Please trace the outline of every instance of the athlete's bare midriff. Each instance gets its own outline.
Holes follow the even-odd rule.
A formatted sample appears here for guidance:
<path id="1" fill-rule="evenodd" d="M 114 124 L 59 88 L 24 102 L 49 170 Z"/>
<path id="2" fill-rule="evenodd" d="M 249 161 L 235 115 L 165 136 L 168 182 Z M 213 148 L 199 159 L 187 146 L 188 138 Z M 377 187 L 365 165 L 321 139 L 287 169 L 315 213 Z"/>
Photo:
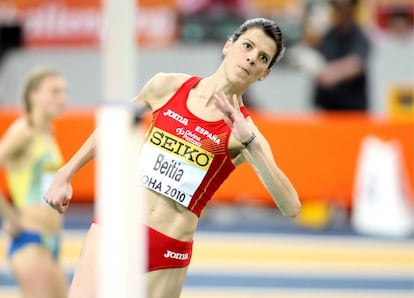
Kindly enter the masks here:
<path id="1" fill-rule="evenodd" d="M 22 229 L 27 230 L 41 232 L 39 233 L 55 234 L 59 233 L 62 227 L 63 221 L 62 215 L 58 213 L 53 209 L 48 206 L 41 206 L 37 205 L 35 206 L 28 206 L 19 210 L 19 218 Z"/>
<path id="2" fill-rule="evenodd" d="M 192 212 L 185 207 L 162 195 L 148 189 L 143 190 L 146 199 L 147 221 L 148 225 L 153 228 L 166 235 L 181 241 L 192 241 L 194 233 L 197 227 L 198 221 L 198 217 Z"/>

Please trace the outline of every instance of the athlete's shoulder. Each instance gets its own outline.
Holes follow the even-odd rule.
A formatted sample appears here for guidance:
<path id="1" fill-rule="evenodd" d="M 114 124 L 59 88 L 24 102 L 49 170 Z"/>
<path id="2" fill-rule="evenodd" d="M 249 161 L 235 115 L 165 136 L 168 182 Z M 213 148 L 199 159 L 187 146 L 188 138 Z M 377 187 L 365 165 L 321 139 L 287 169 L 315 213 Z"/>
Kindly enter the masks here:
<path id="1" fill-rule="evenodd" d="M 174 92 L 187 80 L 191 77 L 190 75 L 182 73 L 166 73 L 160 72 L 155 75 L 151 80 L 151 82 L 153 86 L 153 88 L 158 89 L 162 89 L 166 91 L 168 93 Z"/>
<path id="2" fill-rule="evenodd" d="M 161 105 L 176 92 L 181 85 L 192 76 L 181 73 L 164 73 L 160 72 L 155 75 L 146 83 L 144 87 L 141 91 L 137 98 L 138 100 L 142 100 L 148 104 L 152 109 L 155 109 Z"/>
<path id="3" fill-rule="evenodd" d="M 11 156 L 16 154 L 16 152 L 20 152 L 33 140 L 34 132 L 33 128 L 30 125 L 26 117 L 20 117 L 13 122 L 7 129 L 0 139 L 0 164 L 6 161 Z"/>
<path id="4" fill-rule="evenodd" d="M 5 133 L 5 137 L 7 135 L 14 137 L 12 138 L 17 138 L 23 141 L 27 141 L 31 139 L 33 137 L 34 133 L 34 128 L 30 125 L 29 120 L 26 116 L 22 116 L 18 118 L 10 125 Z"/>

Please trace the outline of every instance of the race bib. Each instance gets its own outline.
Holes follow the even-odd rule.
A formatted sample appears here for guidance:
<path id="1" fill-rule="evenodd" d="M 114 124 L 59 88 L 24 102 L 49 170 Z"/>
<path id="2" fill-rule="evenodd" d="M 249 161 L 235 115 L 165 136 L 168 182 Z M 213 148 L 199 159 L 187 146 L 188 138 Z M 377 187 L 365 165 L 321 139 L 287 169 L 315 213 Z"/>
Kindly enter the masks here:
<path id="1" fill-rule="evenodd" d="M 207 151 L 178 137 L 154 127 L 147 141 L 142 147 L 139 164 L 140 170 L 140 178 L 142 185 L 159 193 L 177 202 L 186 207 L 188 207 L 196 190 L 206 175 L 211 165 L 214 155 Z"/>

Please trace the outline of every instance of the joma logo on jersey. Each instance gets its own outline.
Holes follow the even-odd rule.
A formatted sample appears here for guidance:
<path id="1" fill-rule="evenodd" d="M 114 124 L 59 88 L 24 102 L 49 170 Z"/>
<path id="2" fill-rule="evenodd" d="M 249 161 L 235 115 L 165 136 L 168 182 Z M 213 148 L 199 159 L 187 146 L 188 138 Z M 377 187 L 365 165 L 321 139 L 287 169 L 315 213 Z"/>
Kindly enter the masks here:
<path id="1" fill-rule="evenodd" d="M 177 121 L 186 126 L 188 125 L 188 119 L 173 111 L 169 109 L 167 111 L 163 113 L 163 115 L 171 118 Z"/>
<path id="2" fill-rule="evenodd" d="M 164 131 L 154 128 L 149 138 L 149 143 L 167 152 L 171 153 L 180 158 L 184 160 L 188 161 L 202 169 L 207 170 L 209 167 L 213 159 L 213 155 L 199 147 L 192 144 Z"/>

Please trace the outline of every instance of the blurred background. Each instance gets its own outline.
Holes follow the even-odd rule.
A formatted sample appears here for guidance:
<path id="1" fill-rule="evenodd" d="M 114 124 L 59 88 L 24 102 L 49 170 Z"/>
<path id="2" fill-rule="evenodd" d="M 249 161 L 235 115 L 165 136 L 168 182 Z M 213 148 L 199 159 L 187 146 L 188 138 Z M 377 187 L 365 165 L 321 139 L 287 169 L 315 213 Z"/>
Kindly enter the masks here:
<path id="1" fill-rule="evenodd" d="M 202 216 L 195 248 L 193 264 L 182 297 L 294 297 L 414 297 L 414 244 L 413 240 L 414 138 L 414 3 L 410 0 L 356 0 L 351 14 L 347 15 L 340 1 L 309 0 L 140 0 L 136 14 L 137 77 L 135 96 L 146 81 L 159 72 L 180 72 L 209 77 L 220 63 L 222 46 L 231 33 L 246 19 L 259 16 L 277 20 L 285 34 L 286 50 L 284 58 L 276 65 L 267 79 L 253 85 L 244 99 L 255 121 L 272 145 L 278 164 L 289 177 L 299 193 L 303 206 L 302 214 L 294 220 L 281 217 L 274 204 L 250 168 L 241 166 L 220 189 Z M 0 135 L 21 112 L 21 88 L 27 72 L 38 65 L 51 65 L 63 73 L 69 84 L 67 111 L 56 123 L 56 134 L 66 159 L 70 158 L 94 128 L 94 112 L 103 99 L 101 41 L 103 35 L 102 4 L 100 0 L 0 0 Z M 73 183 L 75 194 L 66 218 L 62 260 L 70 279 L 87 228 L 93 215 L 95 166 L 93 161 L 77 175 Z M 317 100 L 318 88 L 347 95 L 350 102 L 358 97 L 346 89 L 365 91 L 366 104 L 362 106 L 326 105 Z M 0 293 L 8 297 L 16 297 L 17 290 L 6 261 L 7 236 L 3 234 L 0 245 L 1 251 Z M 331 29 L 353 18 L 363 36 L 358 39 L 326 39 Z M 343 75 L 345 83 L 328 81 L 349 67 L 350 72 Z M 347 51 L 352 54 L 348 65 L 344 59 L 335 66 L 336 58 L 347 58 Z M 7 193 L 6 184 L 1 176 L 0 187 Z M 329 68 L 333 71 L 322 80 L 322 73 Z"/>

